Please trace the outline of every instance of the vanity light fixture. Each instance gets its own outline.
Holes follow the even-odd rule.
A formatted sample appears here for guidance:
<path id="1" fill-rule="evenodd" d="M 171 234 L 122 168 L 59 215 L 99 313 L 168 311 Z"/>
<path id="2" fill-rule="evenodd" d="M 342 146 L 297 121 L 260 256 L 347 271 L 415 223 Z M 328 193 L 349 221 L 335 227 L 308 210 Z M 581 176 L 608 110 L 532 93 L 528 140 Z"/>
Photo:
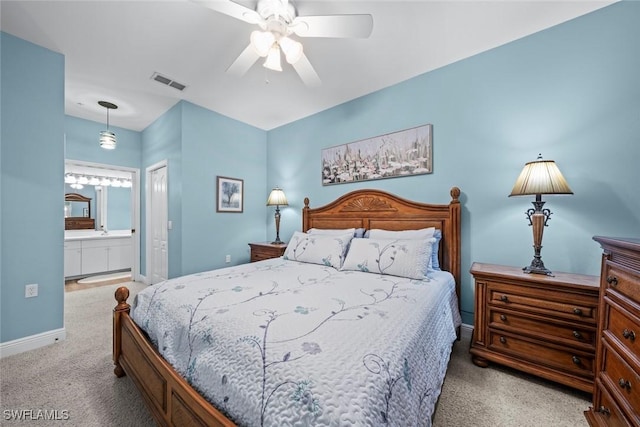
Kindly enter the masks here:
<path id="1" fill-rule="evenodd" d="M 107 178 L 105 177 L 101 180 L 100 185 L 103 186 L 107 186 L 111 185 L 111 181 Z"/>
<path id="2" fill-rule="evenodd" d="M 107 129 L 100 132 L 100 136 L 99 140 L 100 146 L 104 149 L 111 150 L 116 148 L 117 141 L 116 140 L 115 133 L 109 131 L 109 109 L 118 109 L 118 106 L 112 103 L 105 101 L 99 101 L 98 104 L 103 107 L 107 109 Z"/>
<path id="3" fill-rule="evenodd" d="M 99 186 L 100 184 L 100 179 L 98 177 L 94 176 L 89 179 L 89 185 L 95 186 Z"/>

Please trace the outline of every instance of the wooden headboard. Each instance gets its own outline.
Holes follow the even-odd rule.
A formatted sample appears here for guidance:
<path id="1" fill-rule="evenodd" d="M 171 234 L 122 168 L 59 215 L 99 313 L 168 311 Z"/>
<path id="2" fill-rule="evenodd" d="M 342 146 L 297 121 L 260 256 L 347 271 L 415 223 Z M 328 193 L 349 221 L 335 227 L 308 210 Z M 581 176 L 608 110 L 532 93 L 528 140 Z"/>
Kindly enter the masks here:
<path id="1" fill-rule="evenodd" d="M 429 204 L 407 200 L 392 194 L 380 190 L 370 189 L 357 190 L 344 195 L 326 205 L 316 208 L 309 208 L 309 199 L 305 197 L 302 215 L 302 231 L 305 232 L 311 228 L 332 229 L 355 228 L 395 230 L 407 230 L 434 227 L 442 231 L 442 238 L 439 251 L 440 269 L 451 272 L 456 282 L 456 292 L 460 300 L 461 258 L 460 254 L 461 234 L 460 188 L 454 187 L 450 189 L 451 201 L 447 204 Z"/>

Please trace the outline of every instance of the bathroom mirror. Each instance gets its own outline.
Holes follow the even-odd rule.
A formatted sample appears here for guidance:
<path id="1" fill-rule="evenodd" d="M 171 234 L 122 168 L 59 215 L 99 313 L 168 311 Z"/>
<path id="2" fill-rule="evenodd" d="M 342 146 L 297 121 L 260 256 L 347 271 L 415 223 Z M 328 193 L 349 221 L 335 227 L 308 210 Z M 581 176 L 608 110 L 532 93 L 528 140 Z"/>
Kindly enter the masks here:
<path id="1" fill-rule="evenodd" d="M 65 196 L 65 230 L 84 229 L 95 229 L 95 220 L 91 216 L 91 199 L 80 194 L 74 193 L 67 193 Z"/>

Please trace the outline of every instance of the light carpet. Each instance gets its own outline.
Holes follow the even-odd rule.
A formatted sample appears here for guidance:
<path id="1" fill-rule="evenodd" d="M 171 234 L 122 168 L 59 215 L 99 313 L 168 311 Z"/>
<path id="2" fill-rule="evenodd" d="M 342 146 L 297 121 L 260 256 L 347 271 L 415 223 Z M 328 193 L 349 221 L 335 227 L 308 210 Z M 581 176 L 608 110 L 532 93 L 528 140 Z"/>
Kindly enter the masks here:
<path id="1" fill-rule="evenodd" d="M 111 314 L 115 303 L 113 295 L 118 286 L 127 285 L 131 291 L 130 302 L 137 292 L 146 286 L 139 283 L 131 282 L 65 293 L 65 324 L 67 340 L 28 352 L 0 359 L 0 392 L 1 425 L 40 426 L 129 426 L 142 427 L 155 425 L 138 391 L 128 377 L 115 378 L 111 356 L 112 334 Z M 470 337 L 463 334 L 463 339 L 455 343 L 445 382 L 434 418 L 434 427 L 538 427 L 542 426 L 565 427 L 586 426 L 582 412 L 590 406 L 590 396 L 528 375 L 494 365 L 488 368 L 480 368 L 472 364 L 468 350 Z M 59 417 L 69 419 L 54 421 L 22 421 L 6 419 L 11 410 L 56 411 Z"/>

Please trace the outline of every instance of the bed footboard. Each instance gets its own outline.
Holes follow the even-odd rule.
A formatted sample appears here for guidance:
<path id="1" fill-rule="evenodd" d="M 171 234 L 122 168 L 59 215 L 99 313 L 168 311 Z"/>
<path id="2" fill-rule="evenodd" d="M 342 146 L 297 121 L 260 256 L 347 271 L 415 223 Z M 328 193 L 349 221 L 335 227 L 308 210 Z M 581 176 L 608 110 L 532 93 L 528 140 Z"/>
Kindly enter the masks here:
<path id="1" fill-rule="evenodd" d="M 149 341 L 144 333 L 130 317 L 130 305 L 126 302 L 130 291 L 125 287 L 119 287 L 114 294 L 117 303 L 113 313 L 113 360 L 115 365 L 114 372 L 117 377 L 128 375 L 142 394 L 146 404 L 158 424 L 165 426 L 236 426 L 200 395 L 166 362 Z"/>

